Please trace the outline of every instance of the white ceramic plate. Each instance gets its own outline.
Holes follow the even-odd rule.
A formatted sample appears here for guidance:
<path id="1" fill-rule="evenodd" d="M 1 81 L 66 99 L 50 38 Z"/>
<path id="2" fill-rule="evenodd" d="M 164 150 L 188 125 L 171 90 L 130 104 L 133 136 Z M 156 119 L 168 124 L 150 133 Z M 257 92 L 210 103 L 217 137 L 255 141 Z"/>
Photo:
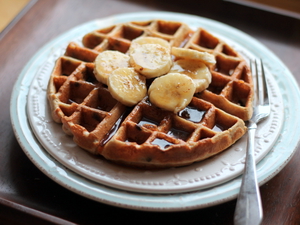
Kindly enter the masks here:
<path id="1" fill-rule="evenodd" d="M 199 17 L 182 14 L 161 12 L 144 12 L 113 16 L 108 18 L 89 22 L 73 29 L 53 40 L 38 52 L 29 62 L 20 75 L 15 85 L 11 101 L 11 117 L 15 133 L 24 151 L 34 164 L 47 175 L 61 185 L 79 194 L 98 201 L 117 206 L 142 210 L 161 211 L 174 211 L 198 208 L 214 205 L 235 198 L 238 192 L 241 178 L 232 179 L 241 173 L 243 165 L 244 143 L 243 139 L 227 151 L 205 162 L 178 169 L 171 169 L 154 172 L 125 169 L 93 157 L 76 148 L 67 136 L 62 135 L 60 126 L 54 124 L 49 116 L 45 96 L 46 85 L 55 59 L 59 57 L 70 40 L 80 40 L 82 35 L 94 29 L 116 23 L 135 20 L 147 20 L 157 18 L 169 20 L 178 20 L 189 24 L 192 28 L 203 27 L 224 39 L 248 58 L 262 58 L 268 71 L 268 79 L 272 94 L 272 116 L 261 125 L 257 138 L 258 148 L 256 155 L 258 162 L 258 179 L 261 185 L 280 171 L 293 155 L 299 139 L 297 109 L 299 105 L 299 91 L 296 83 L 292 75 L 285 66 L 275 55 L 254 39 L 238 30 L 218 22 Z M 27 115 L 26 107 L 28 103 L 29 110 Z M 292 135 L 287 131 L 294 130 Z M 74 152 L 69 150 L 74 147 Z M 33 130 L 29 122 L 33 125 Z M 129 190 L 134 192 L 124 191 Z"/>
<path id="2" fill-rule="evenodd" d="M 120 189 L 138 192 L 151 193 L 180 193 L 190 191 L 198 190 L 218 185 L 231 179 L 241 174 L 244 167 L 244 160 L 246 144 L 246 135 L 234 145 L 222 153 L 207 160 L 184 167 L 175 168 L 151 171 L 128 168 L 111 163 L 102 158 L 90 154 L 74 144 L 71 137 L 66 135 L 62 130 L 61 124 L 54 123 L 51 116 L 46 95 L 47 87 L 52 70 L 59 55 L 63 54 L 67 44 L 63 46 L 54 44 L 40 55 L 46 55 L 45 59 L 37 55 L 37 63 L 41 65 L 37 70 L 33 69 L 27 72 L 36 74 L 29 89 L 27 104 L 28 116 L 31 127 L 37 138 L 44 148 L 57 160 L 66 167 L 79 174 L 102 184 Z M 270 90 L 272 90 L 271 95 L 272 110 L 271 115 L 267 120 L 260 124 L 257 132 L 256 145 L 256 162 L 260 161 L 268 152 L 272 147 L 280 133 L 283 120 L 283 104 L 280 91 L 274 78 L 268 73 Z M 221 38 L 224 39 L 246 58 L 254 59 L 252 53 L 237 43 L 230 40 L 230 38 L 217 35 Z M 68 36 L 68 33 L 56 39 L 58 43 L 64 43 L 64 36 L 68 37 L 67 42 L 81 40 L 84 33 L 74 36 Z M 96 24 L 96 28 L 113 25 L 106 22 Z"/>

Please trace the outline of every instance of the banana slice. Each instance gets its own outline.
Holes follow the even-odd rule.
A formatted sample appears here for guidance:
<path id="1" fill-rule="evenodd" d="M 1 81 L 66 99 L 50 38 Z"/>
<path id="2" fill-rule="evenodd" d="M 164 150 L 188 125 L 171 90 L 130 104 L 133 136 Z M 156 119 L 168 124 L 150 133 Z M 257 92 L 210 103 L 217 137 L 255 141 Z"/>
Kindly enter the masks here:
<path id="1" fill-rule="evenodd" d="M 108 89 L 113 97 L 117 100 L 123 104 L 127 106 L 133 106 L 143 99 L 147 94 L 146 82 L 146 78 L 143 76 L 139 74 L 132 68 L 118 68 L 113 71 L 108 77 Z"/>
<path id="2" fill-rule="evenodd" d="M 194 83 L 192 79 L 186 75 L 178 73 L 168 73 L 168 74 L 157 78 L 153 81 L 149 88 L 148 93 L 150 102 L 155 105 L 165 110 L 171 111 L 176 113 L 183 109 L 190 103 L 195 92 L 195 87 Z"/>
<path id="3" fill-rule="evenodd" d="M 133 68 L 138 72 L 142 74 L 148 78 L 154 78 L 162 75 L 167 73 L 170 69 L 172 65 L 172 60 L 170 52 L 170 46 L 168 42 L 164 40 L 159 38 L 149 37 L 142 37 L 137 39 L 133 40 L 129 51 L 130 59 L 130 63 Z"/>
<path id="4" fill-rule="evenodd" d="M 204 63 L 209 66 L 213 65 L 216 63 L 215 56 L 209 53 L 205 52 L 200 52 L 196 50 L 191 49 L 187 49 L 175 47 L 172 47 L 171 52 L 176 58 L 180 58 L 192 60 L 198 60 Z"/>
<path id="5" fill-rule="evenodd" d="M 158 44 L 168 49 L 171 49 L 171 47 L 168 41 L 165 40 L 160 38 L 154 37 L 140 37 L 135 39 L 134 39 L 131 44 L 131 48 L 135 48 L 135 45 L 152 44 Z"/>
<path id="6" fill-rule="evenodd" d="M 175 72 L 179 73 L 184 74 L 192 78 L 195 84 L 195 89 L 196 87 L 195 93 L 200 92 L 204 90 L 208 87 L 211 82 L 212 77 L 209 68 L 203 63 L 198 61 L 198 60 L 178 59 L 180 60 L 175 61 L 170 71 L 170 73 Z"/>
<path id="7" fill-rule="evenodd" d="M 119 68 L 125 68 L 129 67 L 129 56 L 117 51 L 108 50 L 100 53 L 99 54 L 95 60 L 95 67 L 94 72 L 95 76 L 98 81 L 107 85 L 108 76 L 116 69 Z"/>

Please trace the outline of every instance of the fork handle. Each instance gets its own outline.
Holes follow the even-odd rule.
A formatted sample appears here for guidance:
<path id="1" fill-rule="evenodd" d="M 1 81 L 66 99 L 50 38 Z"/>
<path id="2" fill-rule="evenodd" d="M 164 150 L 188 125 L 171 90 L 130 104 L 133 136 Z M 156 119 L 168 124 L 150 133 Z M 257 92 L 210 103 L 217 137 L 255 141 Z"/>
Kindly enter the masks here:
<path id="1" fill-rule="evenodd" d="M 234 222 L 235 225 L 257 225 L 261 224 L 263 215 L 262 211 L 262 207 L 259 189 L 257 181 L 256 172 L 256 167 L 254 155 L 255 140 L 256 124 L 250 121 L 248 128 L 248 139 L 247 144 L 246 159 L 245 168 L 242 180 L 241 189 L 238 198 L 235 211 Z"/>

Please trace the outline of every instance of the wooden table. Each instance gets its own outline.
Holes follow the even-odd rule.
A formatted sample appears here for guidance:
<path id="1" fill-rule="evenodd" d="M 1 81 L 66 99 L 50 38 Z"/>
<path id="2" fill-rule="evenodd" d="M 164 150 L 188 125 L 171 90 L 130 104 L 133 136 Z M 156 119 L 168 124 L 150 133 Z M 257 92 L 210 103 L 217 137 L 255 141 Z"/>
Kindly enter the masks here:
<path id="1" fill-rule="evenodd" d="M 37 169 L 24 154 L 14 135 L 10 119 L 10 99 L 13 85 L 21 71 L 31 57 L 44 45 L 58 35 L 78 25 L 91 20 L 125 12 L 153 11 L 152 10 L 179 12 L 196 15 L 213 19 L 225 23 L 243 31 L 254 37 L 271 50 L 283 61 L 293 74 L 298 82 L 300 81 L 300 21 L 292 18 L 218 0 L 208 1 L 144 0 L 86 0 L 40 0 L 26 14 L 6 35 L 0 42 L 0 96 L 1 100 L 0 121 L 0 195 L 10 201 L 0 200 L 0 224 L 69 224 L 73 223 L 84 224 L 109 224 L 129 222 L 150 224 L 156 222 L 168 224 L 173 223 L 181 224 L 185 223 L 194 224 L 233 224 L 233 217 L 236 200 L 203 209 L 173 213 L 165 213 L 145 212 L 119 208 L 96 202 L 78 195 L 62 187 L 50 179 Z M 298 173 L 300 166 L 299 162 L 300 154 L 298 150 L 294 156 L 281 172 L 260 188 L 264 210 L 264 217 L 263 224 L 300 224 L 300 181 Z"/>

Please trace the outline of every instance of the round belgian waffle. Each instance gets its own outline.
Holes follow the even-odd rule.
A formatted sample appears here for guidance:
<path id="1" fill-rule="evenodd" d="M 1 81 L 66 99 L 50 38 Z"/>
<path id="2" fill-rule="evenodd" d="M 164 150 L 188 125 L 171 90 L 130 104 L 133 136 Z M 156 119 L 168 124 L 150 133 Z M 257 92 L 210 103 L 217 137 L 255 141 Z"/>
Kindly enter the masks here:
<path id="1" fill-rule="evenodd" d="M 62 123 L 64 132 L 73 136 L 74 142 L 84 149 L 94 154 L 103 155 L 106 159 L 124 164 L 147 168 L 159 168 L 185 165 L 208 158 L 224 150 L 236 142 L 246 131 L 244 121 L 250 119 L 252 112 L 253 88 L 251 73 L 245 60 L 231 47 L 221 40 L 202 28 L 195 31 L 191 30 L 186 24 L 174 21 L 152 20 L 140 22 L 129 22 L 97 30 L 87 34 L 83 37 L 82 44 L 70 43 L 67 47 L 65 54 L 58 59 L 51 75 L 48 87 L 48 99 L 51 107 L 53 119 L 58 123 Z M 212 81 L 206 90 L 195 94 L 191 102 L 187 107 L 176 114 L 161 109 L 151 104 L 147 96 L 134 107 L 126 107 L 112 97 L 105 85 L 96 80 L 94 73 L 94 60 L 100 52 L 107 50 L 114 50 L 127 53 L 132 40 L 141 36 L 148 36 L 157 37 L 167 40 L 172 46 L 209 52 L 215 56 L 216 64 L 210 67 Z"/>

